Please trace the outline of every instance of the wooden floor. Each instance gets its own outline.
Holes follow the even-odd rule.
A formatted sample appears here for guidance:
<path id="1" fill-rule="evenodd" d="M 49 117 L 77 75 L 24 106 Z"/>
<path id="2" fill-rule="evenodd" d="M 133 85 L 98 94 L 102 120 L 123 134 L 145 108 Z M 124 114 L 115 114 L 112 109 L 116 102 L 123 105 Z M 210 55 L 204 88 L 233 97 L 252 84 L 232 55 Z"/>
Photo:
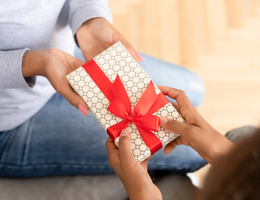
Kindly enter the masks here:
<path id="1" fill-rule="evenodd" d="M 235 29 L 229 27 L 224 38 L 211 39 L 211 48 L 210 52 L 202 51 L 196 55 L 196 63 L 184 65 L 199 75 L 204 82 L 206 87 L 205 99 L 202 104 L 198 109 L 204 118 L 217 130 L 224 134 L 230 129 L 246 125 L 253 125 L 258 126 L 260 123 L 260 12 L 258 12 L 252 17 L 247 17 L 243 19 L 243 28 Z M 179 56 L 180 52 L 175 46 L 181 47 L 178 40 L 174 39 L 175 29 L 178 29 L 175 22 L 177 15 L 167 7 L 166 1 L 172 6 L 175 1 L 157 0 L 153 0 L 152 4 L 145 0 L 108 0 L 109 5 L 114 19 L 114 24 L 118 29 L 135 47 L 138 50 L 165 60 L 179 64 L 183 64 Z M 191 33 L 190 38 L 194 37 Z"/>

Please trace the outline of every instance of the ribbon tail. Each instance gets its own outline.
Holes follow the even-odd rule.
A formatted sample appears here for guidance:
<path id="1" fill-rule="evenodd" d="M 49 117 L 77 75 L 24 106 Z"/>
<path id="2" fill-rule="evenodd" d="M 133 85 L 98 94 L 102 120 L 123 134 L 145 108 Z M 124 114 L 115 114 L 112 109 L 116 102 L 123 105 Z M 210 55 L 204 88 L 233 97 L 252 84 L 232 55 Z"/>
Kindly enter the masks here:
<path id="1" fill-rule="evenodd" d="M 109 136 L 113 141 L 118 137 L 119 137 L 122 130 L 123 129 L 124 129 L 128 126 L 130 122 L 127 120 L 123 120 L 125 121 L 122 121 L 109 127 L 107 130 L 107 133 Z"/>
<path id="2" fill-rule="evenodd" d="M 140 128 L 142 127 L 137 126 L 137 128 L 142 138 L 146 145 L 150 150 L 152 155 L 160 149 L 162 148 L 162 143 L 158 137 L 153 133 L 150 131 L 146 129 Z"/>

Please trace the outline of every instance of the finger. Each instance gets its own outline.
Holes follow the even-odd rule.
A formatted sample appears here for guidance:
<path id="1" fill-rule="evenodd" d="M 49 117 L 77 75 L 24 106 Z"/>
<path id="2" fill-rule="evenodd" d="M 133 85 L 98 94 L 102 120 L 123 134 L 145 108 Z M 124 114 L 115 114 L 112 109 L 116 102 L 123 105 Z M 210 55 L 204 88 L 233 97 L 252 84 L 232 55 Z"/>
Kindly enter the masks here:
<path id="1" fill-rule="evenodd" d="M 175 146 L 182 145 L 187 145 L 189 144 L 186 139 L 182 136 L 177 137 L 175 140 L 174 140 L 168 144 L 166 146 L 164 150 L 165 155 L 166 154 L 168 154 L 175 148 L 177 147 Z"/>
<path id="2" fill-rule="evenodd" d="M 58 86 L 55 88 L 57 92 L 61 95 L 73 106 L 80 109 L 82 113 L 83 110 L 84 112 L 83 114 L 87 115 L 88 113 L 88 107 L 84 100 L 76 93 L 75 92 L 70 86 L 67 80 L 62 80 L 64 81 L 60 81 Z"/>
<path id="3" fill-rule="evenodd" d="M 146 159 L 140 163 L 147 171 L 147 167 L 148 163 L 152 157 L 152 155 L 150 156 Z"/>
<path id="4" fill-rule="evenodd" d="M 118 32 L 118 37 L 120 41 L 125 47 L 127 50 L 137 62 L 143 62 L 143 58 L 140 55 L 130 43 L 123 37 L 121 33 Z"/>
<path id="5" fill-rule="evenodd" d="M 166 130 L 174 133 L 178 133 L 178 134 L 186 136 L 189 133 L 187 133 L 189 130 L 189 126 L 191 125 L 188 125 L 185 123 L 180 122 L 176 120 L 171 119 L 164 117 L 160 117 L 160 126 Z"/>
<path id="6" fill-rule="evenodd" d="M 109 164 L 113 169 L 116 169 L 118 167 L 119 159 L 119 151 L 118 149 L 110 137 L 109 137 L 106 143 L 106 147 L 108 156 Z"/>
<path id="7" fill-rule="evenodd" d="M 176 100 L 179 107 L 179 112 L 184 119 L 186 120 L 187 124 L 190 124 L 195 125 L 201 123 L 201 118 L 199 114 L 196 109 L 195 109 L 186 95 L 186 94 L 184 91 L 168 87 L 164 86 L 158 86 L 158 87 L 162 92 L 164 94 Z"/>
<path id="8" fill-rule="evenodd" d="M 164 154 L 168 154 L 178 145 L 176 141 L 176 139 L 174 140 L 165 146 L 163 153 L 164 151 Z"/>
<path id="9" fill-rule="evenodd" d="M 187 96 L 186 97 L 186 93 L 184 91 L 172 88 L 165 86 L 158 86 L 158 87 L 162 92 L 165 95 L 169 96 L 171 98 L 176 100 L 179 107 L 181 108 L 183 106 L 188 106 L 190 108 L 194 109 L 194 108 L 191 103 Z"/>
<path id="10" fill-rule="evenodd" d="M 107 153 L 108 153 L 108 157 L 112 156 L 113 152 L 118 149 L 110 137 L 107 139 L 106 145 Z"/>
<path id="11" fill-rule="evenodd" d="M 119 150 L 120 160 L 122 164 L 127 164 L 125 163 L 131 162 L 132 159 L 134 159 L 134 157 L 131 151 L 131 138 L 129 132 L 125 129 L 123 129 L 120 135 L 118 146 Z"/>
<path id="12" fill-rule="evenodd" d="M 150 156 L 141 162 L 142 163 L 147 164 L 149 162 L 153 155 Z"/>
<path id="13" fill-rule="evenodd" d="M 146 159 L 143 161 L 149 162 L 150 160 L 153 156 L 152 154 L 151 156 L 150 156 Z"/>
<path id="14" fill-rule="evenodd" d="M 171 103 L 178 112 L 180 113 L 180 108 L 177 103 L 173 102 L 171 102 Z"/>

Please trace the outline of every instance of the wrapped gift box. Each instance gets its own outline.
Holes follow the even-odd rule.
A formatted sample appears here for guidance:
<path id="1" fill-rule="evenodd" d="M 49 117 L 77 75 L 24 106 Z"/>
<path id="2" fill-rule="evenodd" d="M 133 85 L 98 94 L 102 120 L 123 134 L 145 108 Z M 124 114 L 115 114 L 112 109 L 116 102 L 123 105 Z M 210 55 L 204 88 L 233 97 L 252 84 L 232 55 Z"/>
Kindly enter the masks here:
<path id="1" fill-rule="evenodd" d="M 106 50 L 68 75 L 67 78 L 73 89 L 82 97 L 89 107 L 92 113 L 114 141 L 116 145 L 118 145 L 120 130 L 116 136 L 111 136 L 109 129 L 121 123 L 128 121 L 126 129 L 130 132 L 132 141 L 131 150 L 137 161 L 141 162 L 147 158 L 156 151 L 170 142 L 180 135 L 166 131 L 159 126 L 157 131 L 151 129 L 147 131 L 144 127 L 137 125 L 139 122 L 132 121 L 133 112 L 136 112 L 134 107 L 139 107 L 139 110 L 145 109 L 144 107 L 149 104 L 154 106 L 153 102 L 147 103 L 144 96 L 150 101 L 148 86 L 150 93 L 154 92 L 158 96 L 162 97 L 163 105 L 151 112 L 158 120 L 160 116 L 168 117 L 179 121 L 184 122 L 182 117 L 151 80 L 148 76 L 121 43 L 117 42 Z M 108 109 L 109 105 L 113 108 L 121 103 L 115 102 L 111 103 L 113 100 L 114 96 L 120 96 L 121 94 L 118 88 L 114 89 L 114 95 L 110 96 L 110 89 L 106 87 L 111 86 L 116 83 L 120 85 L 121 81 L 124 87 L 116 86 L 122 89 L 122 96 L 124 96 L 123 91 L 124 89 L 126 91 L 126 95 L 129 102 L 131 116 L 129 117 L 122 118 L 112 113 L 111 109 Z M 151 116 L 152 120 L 148 118 L 143 120 L 145 120 L 152 124 L 155 117 Z M 152 144 L 158 142 L 158 138 L 160 144 Z M 160 121 L 156 121 L 157 125 Z M 138 106 L 137 105 L 140 99 L 140 102 Z M 107 93 L 103 91 L 108 90 Z M 145 139 L 143 138 L 146 133 Z"/>

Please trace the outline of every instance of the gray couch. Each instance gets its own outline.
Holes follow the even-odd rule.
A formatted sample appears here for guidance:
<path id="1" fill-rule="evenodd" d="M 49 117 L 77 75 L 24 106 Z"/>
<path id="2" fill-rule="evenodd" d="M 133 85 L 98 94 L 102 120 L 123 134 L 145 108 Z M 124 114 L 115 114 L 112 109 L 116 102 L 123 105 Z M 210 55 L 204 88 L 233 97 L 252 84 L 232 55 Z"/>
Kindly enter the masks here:
<path id="1" fill-rule="evenodd" d="M 124 200 L 128 199 L 127 194 L 118 177 L 112 173 L 108 175 L 68 176 L 58 177 L 52 177 L 29 179 L 12 179 L 0 178 L 0 200 Z M 188 177 L 184 175 L 170 173 L 155 179 L 154 181 L 161 191 L 163 195 L 164 200 L 172 199 L 179 200 L 186 200 L 194 187 Z"/>

